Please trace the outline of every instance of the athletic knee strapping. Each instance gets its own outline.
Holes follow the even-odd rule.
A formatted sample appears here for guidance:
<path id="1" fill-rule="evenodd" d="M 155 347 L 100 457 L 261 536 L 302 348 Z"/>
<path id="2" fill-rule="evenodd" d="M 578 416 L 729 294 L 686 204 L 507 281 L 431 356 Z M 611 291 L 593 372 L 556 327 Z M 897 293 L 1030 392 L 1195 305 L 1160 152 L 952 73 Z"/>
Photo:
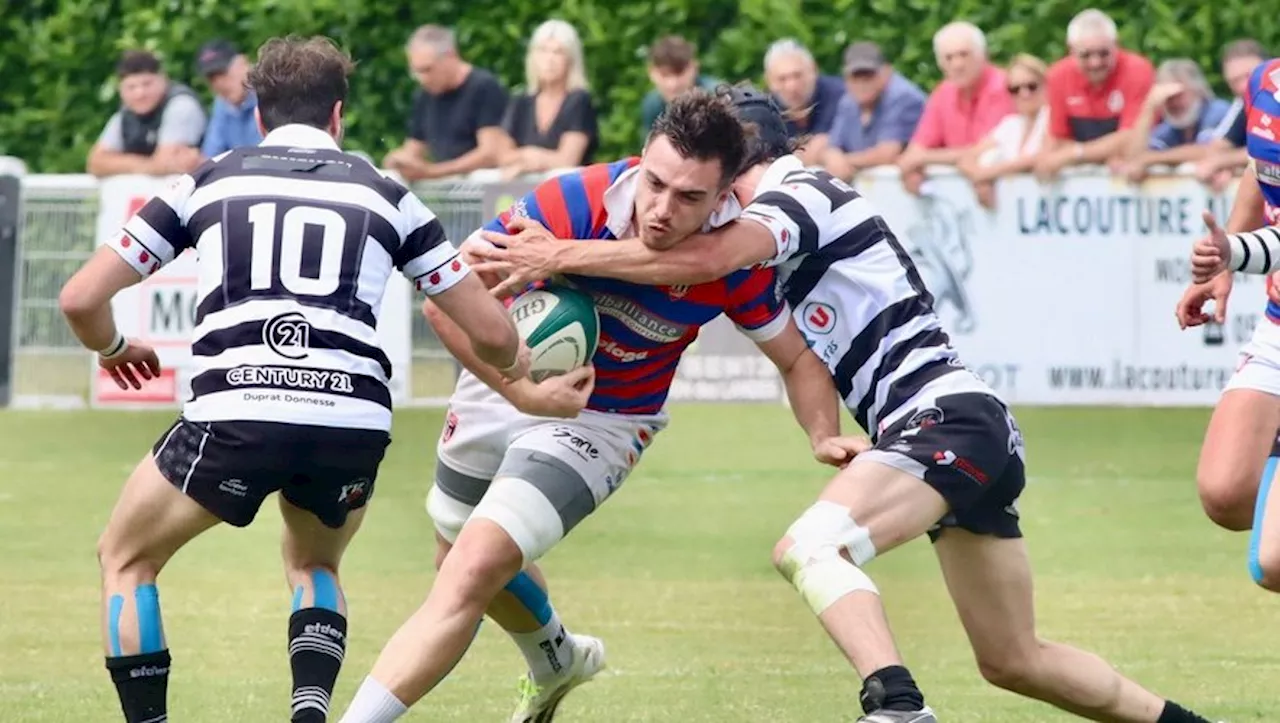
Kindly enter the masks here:
<path id="1" fill-rule="evenodd" d="M 494 479 L 490 489 L 472 514 L 472 518 L 489 520 L 503 529 L 521 550 L 525 564 L 535 561 L 547 552 L 564 537 L 564 527 L 559 512 L 541 491 L 527 481 L 513 477 L 499 477 Z"/>
<path id="2" fill-rule="evenodd" d="M 137 586 L 134 591 L 135 612 L 138 626 L 139 654 L 155 653 L 164 650 L 166 646 L 161 618 L 157 587 L 153 582 Z M 120 639 L 120 620 L 124 606 L 124 596 L 116 594 L 109 599 L 108 622 L 108 634 L 112 657 L 123 657 Z"/>
<path id="3" fill-rule="evenodd" d="M 838 600 L 855 591 L 866 591 L 878 595 L 878 588 L 860 567 L 875 557 L 875 549 L 867 528 L 860 526 L 850 517 L 848 508 L 820 500 L 800 516 L 787 532 L 793 543 L 784 555 L 780 567 L 782 574 L 799 592 L 816 615 L 820 615 Z M 846 549 L 853 560 L 852 564 L 841 555 Z"/>
<path id="4" fill-rule="evenodd" d="M 1256 498 L 1254 520 L 1252 528 L 1248 557 L 1248 564 L 1251 576 L 1255 583 L 1261 584 L 1265 576 L 1260 560 L 1260 551 L 1267 503 L 1273 479 L 1280 464 L 1280 457 L 1270 457 L 1265 465 Z"/>
<path id="5" fill-rule="evenodd" d="M 548 595 L 527 572 L 521 571 L 503 588 L 511 593 L 530 613 L 540 625 L 546 626 L 552 617 L 552 608 L 550 604 Z"/>
<path id="6" fill-rule="evenodd" d="M 451 544 L 455 542 L 460 531 L 473 512 L 475 508 L 456 499 L 444 492 L 437 486 L 433 485 L 427 497 L 426 509 L 433 522 L 438 533 Z"/>

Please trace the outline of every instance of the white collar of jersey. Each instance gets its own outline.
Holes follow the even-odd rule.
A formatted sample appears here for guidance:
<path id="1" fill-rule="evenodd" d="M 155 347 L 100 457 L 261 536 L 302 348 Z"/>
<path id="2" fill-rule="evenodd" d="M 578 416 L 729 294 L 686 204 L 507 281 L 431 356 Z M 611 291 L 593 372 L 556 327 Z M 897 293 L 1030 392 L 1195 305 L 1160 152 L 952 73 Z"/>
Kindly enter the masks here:
<path id="1" fill-rule="evenodd" d="M 264 146 L 275 146 L 296 147 L 316 149 L 340 150 L 336 142 L 328 132 L 312 126 L 294 123 L 278 127 L 267 134 L 259 145 Z"/>
<path id="2" fill-rule="evenodd" d="M 604 202 L 607 215 L 606 227 L 618 239 L 630 238 L 636 235 L 632 226 L 632 221 L 635 214 L 635 201 L 640 169 L 638 165 L 624 171 L 604 192 Z M 742 208 L 734 194 L 730 193 L 724 202 L 715 209 L 701 230 L 705 232 L 724 225 L 734 220 L 741 214 Z"/>
<path id="3" fill-rule="evenodd" d="M 781 186 L 787 175 L 796 171 L 804 171 L 807 167 L 796 155 L 788 155 L 777 159 L 768 166 L 756 187 L 754 195 L 758 196 L 768 190 Z"/>

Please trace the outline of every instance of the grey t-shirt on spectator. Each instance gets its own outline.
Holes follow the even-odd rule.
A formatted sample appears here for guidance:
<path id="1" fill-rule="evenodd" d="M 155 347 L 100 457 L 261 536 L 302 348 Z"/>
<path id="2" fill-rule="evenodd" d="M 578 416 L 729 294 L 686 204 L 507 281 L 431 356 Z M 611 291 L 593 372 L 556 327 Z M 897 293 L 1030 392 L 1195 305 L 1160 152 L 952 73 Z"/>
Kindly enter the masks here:
<path id="1" fill-rule="evenodd" d="M 479 68 L 473 68 L 459 87 L 439 95 L 432 95 L 421 89 L 416 92 L 408 125 L 408 136 L 426 144 L 431 161 L 440 162 L 453 160 L 470 152 L 478 146 L 477 134 L 481 128 L 501 126 L 508 103 L 507 92 L 490 72 Z"/>
<path id="2" fill-rule="evenodd" d="M 922 115 L 927 97 L 923 90 L 901 75 L 895 72 L 885 87 L 865 126 L 862 121 L 862 111 L 856 100 L 846 94 L 838 103 L 835 119 L 828 138 L 830 145 L 848 153 L 853 153 L 868 150 L 886 141 L 894 141 L 906 145 L 910 140 Z"/>
<path id="3" fill-rule="evenodd" d="M 206 127 L 206 118 L 204 110 L 195 98 L 185 95 L 177 95 L 170 99 L 161 116 L 161 121 L 156 140 L 157 145 L 174 145 L 199 147 Z M 124 143 L 121 114 L 119 110 L 110 117 L 97 141 L 105 150 L 119 152 L 123 150 Z"/>

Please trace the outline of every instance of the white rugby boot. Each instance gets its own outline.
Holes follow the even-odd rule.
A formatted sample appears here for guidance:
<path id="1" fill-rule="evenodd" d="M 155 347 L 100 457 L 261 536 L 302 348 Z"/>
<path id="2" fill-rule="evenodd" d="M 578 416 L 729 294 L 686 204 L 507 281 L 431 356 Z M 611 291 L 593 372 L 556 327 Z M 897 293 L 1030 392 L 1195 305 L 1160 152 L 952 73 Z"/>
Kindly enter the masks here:
<path id="1" fill-rule="evenodd" d="M 567 672 L 540 687 L 527 672 L 518 682 L 520 698 L 515 711 L 509 723 L 551 723 L 561 701 L 571 690 L 589 681 L 606 667 L 604 644 L 599 638 L 583 635 L 571 635 L 574 648 L 573 662 Z"/>
<path id="2" fill-rule="evenodd" d="M 937 723 L 937 718 L 932 710 L 927 706 L 920 710 L 913 711 L 880 710 L 857 719 L 858 723 Z"/>

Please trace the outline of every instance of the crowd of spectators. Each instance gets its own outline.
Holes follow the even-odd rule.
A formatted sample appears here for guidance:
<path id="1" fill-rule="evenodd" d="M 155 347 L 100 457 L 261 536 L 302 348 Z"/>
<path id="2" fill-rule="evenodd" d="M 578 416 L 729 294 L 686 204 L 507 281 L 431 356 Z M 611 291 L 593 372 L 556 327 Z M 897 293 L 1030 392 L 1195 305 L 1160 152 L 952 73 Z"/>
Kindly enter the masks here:
<path id="1" fill-rule="evenodd" d="M 970 22 L 957 21 L 940 28 L 931 42 L 943 80 L 927 92 L 898 71 L 875 42 L 855 41 L 844 52 L 838 75 L 825 73 L 805 46 L 787 37 L 770 45 L 761 62 L 765 83 L 786 115 L 789 131 L 804 141 L 799 153 L 805 162 L 847 180 L 870 167 L 896 166 L 908 191 L 921 193 L 931 167 L 952 166 L 972 182 L 982 204 L 994 206 L 997 179 L 1028 172 L 1048 181 L 1075 164 L 1105 165 L 1117 176 L 1137 184 L 1156 167 L 1189 165 L 1202 182 L 1220 190 L 1245 165 L 1243 95 L 1250 72 L 1268 56 L 1257 42 L 1245 39 L 1224 47 L 1220 68 L 1233 99 L 1216 98 L 1204 70 L 1188 58 L 1168 58 L 1155 68 L 1150 60 L 1119 45 L 1115 22 L 1100 10 L 1079 12 L 1066 29 L 1067 55 L 1051 63 L 1024 52 L 1002 66 L 990 59 L 984 31 Z M 574 167 L 593 161 L 599 142 L 596 100 L 591 93 L 581 40 L 571 24 L 551 19 L 535 29 L 528 42 L 523 85 L 510 91 L 496 75 L 465 60 L 450 29 L 430 24 L 415 30 L 404 47 L 408 68 L 418 82 L 403 142 L 380 161 L 410 181 L 465 175 L 505 179 Z M 88 158 L 88 170 L 98 176 L 126 173 L 164 174 L 187 171 L 225 150 L 259 141 L 253 93 L 244 86 L 250 60 L 229 44 L 215 39 L 199 49 L 196 66 L 216 98 L 207 115 L 192 89 L 168 78 L 154 54 L 127 51 L 116 65 L 121 106 L 107 123 Z M 653 87 L 637 109 L 645 133 L 671 99 L 693 88 L 712 88 L 725 81 L 702 72 L 694 45 L 682 37 L 658 38 L 649 49 L 647 71 Z"/>

